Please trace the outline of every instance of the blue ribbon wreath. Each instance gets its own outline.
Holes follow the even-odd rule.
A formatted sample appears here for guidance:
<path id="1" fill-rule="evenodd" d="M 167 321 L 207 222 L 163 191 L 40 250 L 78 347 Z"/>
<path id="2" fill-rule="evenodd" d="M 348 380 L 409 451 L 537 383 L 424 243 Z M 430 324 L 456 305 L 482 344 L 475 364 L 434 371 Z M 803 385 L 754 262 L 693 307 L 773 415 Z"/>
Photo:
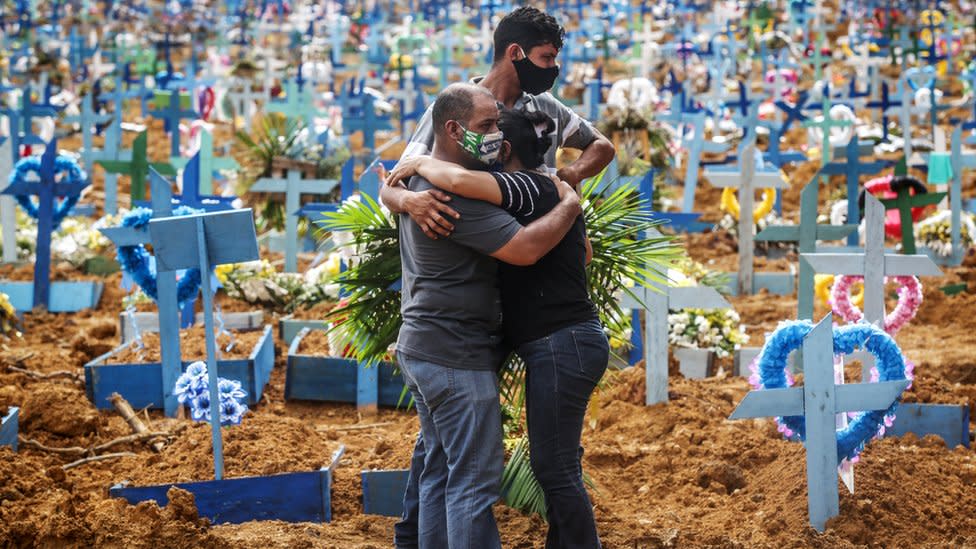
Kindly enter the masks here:
<path id="1" fill-rule="evenodd" d="M 119 246 L 117 252 L 118 261 L 122 270 L 130 276 L 146 295 L 158 302 L 157 279 L 152 259 L 145 246 L 141 245 Z M 181 310 L 186 303 L 195 299 L 202 283 L 200 270 L 196 268 L 186 269 L 184 274 L 177 283 L 177 300 Z M 146 227 L 152 217 L 152 211 L 147 208 L 136 208 L 122 218 L 121 226 L 139 229 Z M 177 216 L 201 213 L 202 210 L 181 206 L 173 212 Z"/>
<path id="2" fill-rule="evenodd" d="M 86 180 L 87 175 L 74 159 L 66 156 L 56 156 L 55 161 L 55 173 L 66 172 L 64 183 L 80 183 Z M 9 184 L 22 183 L 27 181 L 27 173 L 32 172 L 40 174 L 41 170 L 41 158 L 36 156 L 24 157 L 17 162 L 9 176 L 8 180 Z M 52 218 L 53 228 L 57 229 L 78 202 L 80 198 L 80 191 L 64 197 L 54 209 Z M 38 219 L 39 213 L 39 208 L 31 199 L 29 195 L 18 194 L 14 197 L 21 208 L 33 219 Z"/>
<path id="3" fill-rule="evenodd" d="M 859 323 L 833 328 L 833 351 L 835 355 L 851 354 L 856 348 L 863 348 L 876 357 L 880 382 L 906 380 L 904 356 L 895 341 L 884 331 L 870 323 Z M 789 385 L 785 370 L 789 353 L 801 347 L 804 337 L 814 328 L 810 320 L 784 322 L 768 339 L 762 349 L 757 367 L 762 389 L 785 388 Z M 867 441 L 878 433 L 886 415 L 893 415 L 900 399 L 896 401 L 885 411 L 869 411 L 860 413 L 844 428 L 837 431 L 838 462 L 856 457 L 863 449 Z M 787 416 L 776 419 L 797 434 L 800 440 L 805 440 L 805 416 Z"/>

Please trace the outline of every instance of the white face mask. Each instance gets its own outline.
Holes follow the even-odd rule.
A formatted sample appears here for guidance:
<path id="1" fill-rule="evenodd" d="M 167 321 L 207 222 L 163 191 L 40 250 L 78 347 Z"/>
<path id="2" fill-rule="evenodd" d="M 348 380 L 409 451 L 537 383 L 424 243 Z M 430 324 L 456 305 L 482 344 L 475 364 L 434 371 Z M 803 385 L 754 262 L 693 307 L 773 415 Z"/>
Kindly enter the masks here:
<path id="1" fill-rule="evenodd" d="M 501 131 L 485 134 L 481 134 L 468 130 L 462 125 L 464 132 L 461 139 L 457 143 L 467 152 L 472 156 L 488 166 L 494 163 L 499 154 L 504 137 Z"/>

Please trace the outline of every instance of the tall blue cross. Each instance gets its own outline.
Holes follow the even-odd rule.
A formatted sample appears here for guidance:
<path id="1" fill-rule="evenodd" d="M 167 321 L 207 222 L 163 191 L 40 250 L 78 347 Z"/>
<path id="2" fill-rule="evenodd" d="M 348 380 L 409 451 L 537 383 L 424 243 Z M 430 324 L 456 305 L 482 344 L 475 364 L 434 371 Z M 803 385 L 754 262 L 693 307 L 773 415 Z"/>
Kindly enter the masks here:
<path id="1" fill-rule="evenodd" d="M 886 410 L 897 400 L 908 384 L 908 380 L 836 385 L 834 373 L 832 315 L 828 314 L 804 337 L 802 348 L 804 379 L 803 385 L 799 387 L 750 391 L 737 406 L 729 419 L 744 419 L 776 416 L 780 417 L 803 416 L 806 428 L 805 438 L 809 520 L 813 527 L 821 532 L 825 529 L 827 520 L 839 513 L 839 495 L 836 477 L 838 464 L 838 445 L 836 431 L 836 414 L 859 411 Z"/>
<path id="2" fill-rule="evenodd" d="M 212 443 L 216 479 L 221 480 L 223 476 L 223 453 L 222 449 L 220 397 L 218 391 L 218 376 L 211 281 L 208 275 L 213 267 L 223 264 L 251 261 L 259 259 L 252 209 L 245 209 L 151 220 L 149 224 L 150 239 L 155 253 L 158 272 L 168 272 L 197 267 L 202 272 L 201 281 L 203 304 L 211 417 Z"/>
<path id="3" fill-rule="evenodd" d="M 360 131 L 363 133 L 363 147 L 367 150 L 373 150 L 375 146 L 375 132 L 381 130 L 393 130 L 392 125 L 388 116 L 376 116 L 373 96 L 365 92 L 361 82 L 358 93 L 353 91 L 356 82 L 350 82 L 349 92 L 340 97 L 343 113 L 343 128 L 347 135 Z"/>
<path id="4" fill-rule="evenodd" d="M 877 173 L 889 165 L 884 161 L 873 161 L 862 164 L 860 158 L 860 145 L 855 134 L 849 142 L 845 150 L 844 162 L 834 161 L 821 168 L 819 175 L 844 175 L 846 180 L 848 207 L 848 220 L 860 220 L 860 214 L 858 200 L 860 189 L 859 183 L 861 175 L 868 175 Z M 858 246 L 858 236 L 856 232 L 848 235 L 848 246 Z"/>
<path id="5" fill-rule="evenodd" d="M 882 131 L 882 141 L 888 141 L 889 137 L 889 112 L 895 108 L 901 106 L 901 100 L 892 100 L 889 86 L 887 82 L 880 83 L 880 99 L 868 102 L 866 106 L 869 109 L 877 109 L 880 111 Z"/>
<path id="6" fill-rule="evenodd" d="M 58 180 L 55 164 L 57 156 L 57 139 L 52 139 L 46 146 L 40 161 L 39 182 L 22 181 L 10 184 L 1 193 L 8 195 L 36 195 L 38 199 L 38 217 L 32 306 L 49 306 L 50 288 L 51 234 L 54 230 L 54 208 L 56 199 L 80 194 L 90 183 L 89 178 L 79 182 L 62 182 Z"/>
<path id="7" fill-rule="evenodd" d="M 328 194 L 339 184 L 339 180 L 327 179 L 301 179 L 301 172 L 295 169 L 289 169 L 286 178 L 261 178 L 250 187 L 251 192 L 281 193 L 285 194 L 286 236 L 285 272 L 297 272 L 298 216 L 301 195 L 308 194 Z"/>
<path id="8" fill-rule="evenodd" d="M 190 160 L 184 169 L 182 176 L 182 194 L 177 198 L 180 204 L 208 211 L 219 211 L 233 209 L 233 202 L 237 199 L 236 195 L 227 197 L 209 194 L 202 194 L 202 185 L 203 173 L 209 172 L 211 181 L 213 172 L 215 168 L 212 157 L 206 160 L 203 159 L 204 152 L 201 148 Z"/>
<path id="9" fill-rule="evenodd" d="M 180 405 L 174 393 L 176 381 L 182 370 L 179 335 L 181 323 L 178 301 L 176 272 L 161 272 L 157 269 L 156 276 L 160 347 L 162 382 L 164 398 L 163 404 L 165 413 L 168 417 L 176 417 Z M 157 172 L 150 168 L 151 204 L 154 218 L 160 219 L 172 216 L 171 193 L 170 183 Z M 151 243 L 147 227 L 138 228 L 118 226 L 99 230 L 118 247 L 123 246 L 145 245 Z M 184 316 L 188 315 L 192 320 L 193 310 L 192 301 L 184 307 Z"/>
<path id="10" fill-rule="evenodd" d="M 175 158 L 180 156 L 180 139 L 179 122 L 183 119 L 194 119 L 198 118 L 198 114 L 192 109 L 184 109 L 180 104 L 180 92 L 175 91 L 159 92 L 168 94 L 168 105 L 165 109 L 149 111 L 151 115 L 157 118 L 162 118 L 165 122 L 165 129 L 170 135 L 171 151 L 170 158 Z"/>

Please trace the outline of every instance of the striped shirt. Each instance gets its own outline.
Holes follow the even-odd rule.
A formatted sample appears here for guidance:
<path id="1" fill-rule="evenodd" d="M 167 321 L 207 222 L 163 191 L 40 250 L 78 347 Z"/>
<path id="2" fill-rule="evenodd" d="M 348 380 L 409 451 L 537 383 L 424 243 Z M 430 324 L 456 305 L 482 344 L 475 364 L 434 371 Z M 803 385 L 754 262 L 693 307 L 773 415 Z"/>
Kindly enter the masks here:
<path id="1" fill-rule="evenodd" d="M 555 122 L 555 129 L 550 135 L 552 143 L 545 156 L 545 165 L 555 171 L 557 148 L 584 149 L 597 139 L 597 132 L 590 124 L 548 92 L 535 96 L 523 92 L 512 108 L 528 112 L 541 111 L 549 116 Z M 428 155 L 433 150 L 434 134 L 431 117 L 433 101 L 419 122 L 409 142 L 401 156 L 402 159 L 420 155 Z M 470 82 L 475 84 L 479 83 L 483 77 L 477 77 Z M 499 109 L 504 106 L 499 103 Z"/>

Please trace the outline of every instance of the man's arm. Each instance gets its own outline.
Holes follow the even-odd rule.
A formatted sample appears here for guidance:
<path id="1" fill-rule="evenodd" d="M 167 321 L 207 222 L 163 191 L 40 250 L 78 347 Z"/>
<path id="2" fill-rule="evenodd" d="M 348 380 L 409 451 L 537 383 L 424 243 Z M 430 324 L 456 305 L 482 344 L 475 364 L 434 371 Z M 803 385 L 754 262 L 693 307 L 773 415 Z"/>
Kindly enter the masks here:
<path id="1" fill-rule="evenodd" d="M 566 235 L 582 211 L 578 196 L 568 184 L 561 182 L 558 186 L 561 201 L 550 212 L 521 229 L 505 244 L 490 256 L 513 265 L 522 266 L 533 265 L 555 247 Z"/>
<path id="2" fill-rule="evenodd" d="M 568 182 L 575 188 L 585 179 L 597 175 L 612 161 L 615 155 L 615 149 L 612 143 L 604 136 L 594 129 L 596 137 L 589 145 L 582 149 L 582 153 L 578 159 L 569 165 L 557 170 L 557 176 L 561 179 Z"/>
<path id="3" fill-rule="evenodd" d="M 393 186 L 381 185 L 380 190 L 380 200 L 394 214 L 406 213 L 412 218 L 428 237 L 437 239 L 438 235 L 448 237 L 454 229 L 454 225 L 450 219 L 460 219 L 460 214 L 445 203 L 451 200 L 450 196 L 438 189 L 430 189 L 419 192 L 413 192 L 400 185 Z"/>

